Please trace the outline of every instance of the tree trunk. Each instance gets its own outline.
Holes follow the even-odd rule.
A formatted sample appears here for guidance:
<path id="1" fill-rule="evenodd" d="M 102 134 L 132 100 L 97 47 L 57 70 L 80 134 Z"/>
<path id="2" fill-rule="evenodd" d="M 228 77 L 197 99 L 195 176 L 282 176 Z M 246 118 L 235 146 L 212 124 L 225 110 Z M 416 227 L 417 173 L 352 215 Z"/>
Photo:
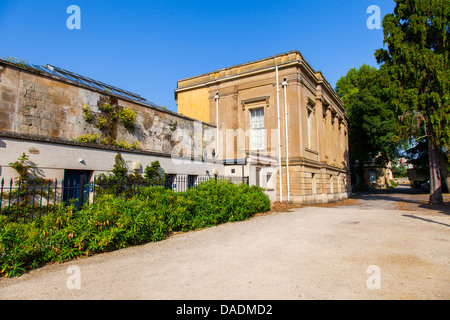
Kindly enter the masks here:
<path id="1" fill-rule="evenodd" d="M 443 204 L 443 199 L 441 183 L 441 178 L 439 164 L 438 154 L 438 150 L 435 141 L 434 131 L 431 124 L 429 120 L 427 122 L 428 148 L 429 158 L 430 180 L 430 191 L 429 204 Z"/>
<path id="2" fill-rule="evenodd" d="M 443 192 L 450 192 L 450 173 L 448 169 L 448 160 L 447 156 L 442 150 L 442 148 L 438 148 L 438 156 L 440 167 L 441 180 L 444 184 L 446 186 L 442 186 L 443 188 Z"/>

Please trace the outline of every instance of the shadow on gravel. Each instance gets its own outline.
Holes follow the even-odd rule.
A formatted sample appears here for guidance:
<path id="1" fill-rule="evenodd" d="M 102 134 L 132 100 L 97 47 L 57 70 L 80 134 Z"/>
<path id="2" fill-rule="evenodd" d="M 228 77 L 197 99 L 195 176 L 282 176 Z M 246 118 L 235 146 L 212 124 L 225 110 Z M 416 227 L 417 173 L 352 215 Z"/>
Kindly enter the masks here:
<path id="1" fill-rule="evenodd" d="M 447 224 L 440 222 L 429 219 L 424 218 L 415 216 L 413 215 L 401 215 L 405 217 L 406 217 L 420 220 L 433 223 L 439 224 L 445 226 L 450 227 L 450 225 L 448 224 Z"/>
<path id="2" fill-rule="evenodd" d="M 404 210 L 432 210 L 440 214 L 450 215 L 450 194 L 444 194 L 444 204 L 438 205 L 429 205 L 428 203 L 429 193 L 419 189 L 414 189 L 407 185 L 401 185 L 395 188 L 382 190 L 373 190 L 365 192 L 356 192 L 352 193 L 351 198 L 361 200 L 382 200 L 395 202 L 399 209 Z"/>

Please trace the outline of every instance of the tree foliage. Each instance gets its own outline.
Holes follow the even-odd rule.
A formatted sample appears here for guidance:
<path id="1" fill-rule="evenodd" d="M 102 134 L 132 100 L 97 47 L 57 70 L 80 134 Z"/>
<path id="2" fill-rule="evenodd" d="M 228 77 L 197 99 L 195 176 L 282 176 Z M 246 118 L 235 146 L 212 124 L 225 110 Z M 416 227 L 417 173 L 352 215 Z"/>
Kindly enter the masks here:
<path id="1" fill-rule="evenodd" d="M 151 180 L 165 179 L 165 173 L 163 169 L 161 167 L 159 161 L 155 160 L 157 161 L 153 161 L 149 166 L 148 164 L 144 170 L 144 178 Z"/>
<path id="2" fill-rule="evenodd" d="M 390 92 L 392 99 L 392 104 L 400 118 L 404 137 L 413 136 L 417 139 L 426 137 L 428 142 L 430 170 L 430 203 L 442 203 L 442 196 L 440 182 L 440 174 L 437 154 L 439 149 L 450 144 L 450 65 L 449 61 L 450 43 L 450 31 L 449 27 L 450 9 L 450 0 L 395 0 L 396 4 L 393 14 L 388 14 L 383 18 L 384 42 L 388 49 L 378 49 L 375 54 L 378 63 L 382 64 L 380 71 L 389 79 Z"/>
<path id="3" fill-rule="evenodd" d="M 418 143 L 414 146 L 409 149 L 405 151 L 408 164 L 412 165 L 417 176 L 422 177 L 425 181 L 429 180 L 429 164 L 428 145 L 427 140 L 423 139 Z"/>
<path id="4" fill-rule="evenodd" d="M 121 153 L 119 151 L 115 157 L 115 162 L 111 171 L 112 176 L 116 178 L 121 179 L 125 178 L 128 174 L 128 168 L 125 161 L 122 157 Z"/>
<path id="5" fill-rule="evenodd" d="M 350 164 L 352 171 L 358 174 L 361 182 L 363 182 L 364 178 L 363 170 L 365 165 L 374 164 L 381 165 L 385 165 L 390 161 L 396 158 L 398 154 L 398 147 L 399 138 L 397 134 L 395 116 L 390 105 L 389 93 L 383 78 L 377 69 L 364 64 L 359 69 L 353 68 L 348 71 L 347 75 L 338 80 L 336 87 L 336 91 L 341 98 L 343 102 L 349 117 L 349 148 Z"/>

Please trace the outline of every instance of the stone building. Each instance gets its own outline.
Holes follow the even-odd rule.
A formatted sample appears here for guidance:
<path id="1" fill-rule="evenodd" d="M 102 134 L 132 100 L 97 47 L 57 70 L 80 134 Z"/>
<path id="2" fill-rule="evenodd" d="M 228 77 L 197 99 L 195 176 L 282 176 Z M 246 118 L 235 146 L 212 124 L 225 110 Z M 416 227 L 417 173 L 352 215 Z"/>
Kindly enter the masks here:
<path id="1" fill-rule="evenodd" d="M 324 202 L 338 200 L 347 197 L 351 191 L 348 158 L 348 120 L 342 102 L 320 72 L 313 69 L 298 51 L 292 51 L 267 58 L 222 69 L 178 81 L 175 95 L 179 113 L 216 126 L 218 137 L 214 150 L 216 160 L 223 161 L 225 174 L 248 175 L 251 183 L 266 188 L 272 200 L 303 202 Z"/>
<path id="2" fill-rule="evenodd" d="M 214 125 L 195 120 L 164 109 L 135 94 L 50 65 L 42 66 L 0 60 L 0 181 L 3 177 L 6 181 L 18 175 L 9 164 L 17 160 L 23 153 L 27 154 L 32 162 L 38 166 L 34 169 L 44 178 L 60 180 L 64 178 L 84 176 L 91 180 L 95 175 L 112 169 L 116 155 L 119 150 L 130 169 L 142 173 L 144 168 L 157 159 L 167 174 L 191 177 L 189 181 L 216 170 L 219 175 L 223 174 L 223 166 L 213 162 L 212 153 L 215 143 L 216 129 Z M 113 107 L 131 117 L 132 125 L 127 127 L 121 123 L 124 118 L 113 117 L 109 109 Z M 88 141 L 96 143 L 83 143 L 79 141 Z"/>
<path id="3" fill-rule="evenodd" d="M 0 60 L 0 180 L 13 178 L 18 175 L 9 164 L 15 161 L 25 152 L 36 165 L 35 171 L 43 177 L 58 180 L 82 176 L 88 179 L 112 169 L 116 153 L 120 151 L 130 170 L 142 173 L 146 165 L 158 159 L 165 172 L 173 177 L 185 177 L 194 184 L 197 177 L 213 174 L 249 178 L 250 183 L 264 188 L 272 201 L 325 202 L 346 198 L 350 191 L 348 163 L 347 118 L 342 103 L 321 73 L 310 66 L 297 50 L 178 81 L 175 93 L 179 113 L 169 111 L 133 93 L 50 65 L 42 66 L 20 62 Z"/>
<path id="4" fill-rule="evenodd" d="M 369 165 L 365 166 L 364 177 L 368 184 L 369 188 L 381 189 L 385 189 L 392 184 L 393 176 L 391 168 L 391 163 L 385 166 Z"/>

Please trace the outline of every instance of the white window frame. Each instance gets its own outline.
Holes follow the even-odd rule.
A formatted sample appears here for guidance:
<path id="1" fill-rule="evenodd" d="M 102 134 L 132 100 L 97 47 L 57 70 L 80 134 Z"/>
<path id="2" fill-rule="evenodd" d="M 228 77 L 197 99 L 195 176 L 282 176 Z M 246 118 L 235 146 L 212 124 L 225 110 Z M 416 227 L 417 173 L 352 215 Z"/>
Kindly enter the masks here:
<path id="1" fill-rule="evenodd" d="M 259 108 L 253 108 L 249 110 L 250 112 L 250 150 L 254 151 L 259 150 L 266 150 L 266 137 L 265 132 L 266 134 L 265 125 L 265 107 Z"/>
<path id="2" fill-rule="evenodd" d="M 267 181 L 266 189 L 269 190 L 274 190 L 274 176 L 272 172 L 268 172 L 267 174 L 266 172 L 266 183 Z"/>

